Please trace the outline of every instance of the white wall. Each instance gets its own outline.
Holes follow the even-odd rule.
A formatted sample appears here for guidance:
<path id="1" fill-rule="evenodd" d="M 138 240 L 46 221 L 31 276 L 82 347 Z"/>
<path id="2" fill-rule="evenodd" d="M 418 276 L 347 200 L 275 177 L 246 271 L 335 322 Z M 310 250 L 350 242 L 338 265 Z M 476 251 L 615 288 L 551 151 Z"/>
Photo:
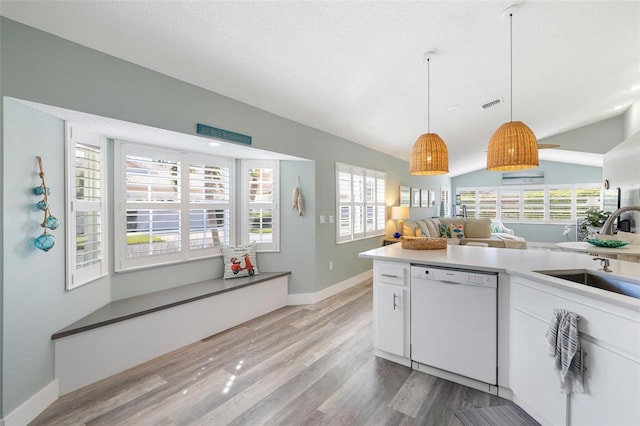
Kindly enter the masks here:
<path id="1" fill-rule="evenodd" d="M 640 98 L 623 114 L 623 126 L 626 139 L 606 154 L 604 158 L 603 173 L 604 179 L 609 180 L 611 188 L 621 187 L 621 206 L 640 206 Z M 640 233 L 640 212 L 630 212 L 623 215 L 622 219 L 631 219 L 632 231 Z"/>

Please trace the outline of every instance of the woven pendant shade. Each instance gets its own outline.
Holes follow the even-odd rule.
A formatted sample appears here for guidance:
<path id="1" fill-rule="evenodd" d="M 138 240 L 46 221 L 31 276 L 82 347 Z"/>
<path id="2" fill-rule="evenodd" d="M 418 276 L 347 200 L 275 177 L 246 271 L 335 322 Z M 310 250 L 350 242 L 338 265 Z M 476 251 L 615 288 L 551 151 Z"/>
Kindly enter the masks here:
<path id="1" fill-rule="evenodd" d="M 448 161 L 448 150 L 444 141 L 436 133 L 428 133 L 420 136 L 414 144 L 410 156 L 410 175 L 430 175 L 445 174 L 449 172 Z"/>
<path id="2" fill-rule="evenodd" d="M 537 140 L 534 133 L 527 125 L 520 121 L 503 123 L 494 133 L 489 141 L 487 157 L 487 169 L 490 171 L 511 171 L 538 167 L 539 163 Z"/>

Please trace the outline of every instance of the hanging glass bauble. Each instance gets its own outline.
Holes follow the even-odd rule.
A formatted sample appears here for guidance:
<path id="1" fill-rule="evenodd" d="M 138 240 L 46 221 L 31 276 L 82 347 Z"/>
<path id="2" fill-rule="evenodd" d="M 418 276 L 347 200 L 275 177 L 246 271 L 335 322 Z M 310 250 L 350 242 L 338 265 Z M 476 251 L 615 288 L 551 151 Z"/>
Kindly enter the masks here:
<path id="1" fill-rule="evenodd" d="M 39 195 L 44 195 L 45 191 L 44 186 L 40 185 L 42 186 L 34 187 L 33 190 L 34 194 Z M 46 190 L 47 195 L 50 195 L 50 188 L 47 187 Z"/>
<path id="2" fill-rule="evenodd" d="M 37 248 L 42 250 L 46 252 L 50 250 L 55 244 L 56 240 L 55 238 L 52 234 L 44 233 L 35 239 L 35 245 Z"/>
<path id="3" fill-rule="evenodd" d="M 49 229 L 53 230 L 57 229 L 60 225 L 60 221 L 56 218 L 54 216 L 50 216 L 46 219 L 45 224 L 45 226 Z"/>
<path id="4" fill-rule="evenodd" d="M 38 209 L 43 210 L 43 211 L 47 209 L 48 205 L 46 201 L 44 200 L 42 200 L 38 202 L 37 201 L 36 205 Z"/>

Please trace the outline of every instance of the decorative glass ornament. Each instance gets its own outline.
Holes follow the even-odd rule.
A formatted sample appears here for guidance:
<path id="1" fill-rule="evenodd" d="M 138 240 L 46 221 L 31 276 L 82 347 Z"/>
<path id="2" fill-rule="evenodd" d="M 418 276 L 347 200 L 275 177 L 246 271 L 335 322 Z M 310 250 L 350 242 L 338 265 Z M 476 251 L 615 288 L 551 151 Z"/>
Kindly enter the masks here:
<path id="1" fill-rule="evenodd" d="M 55 245 L 56 240 L 54 236 L 45 232 L 35 239 L 35 245 L 37 248 L 47 252 Z"/>
<path id="2" fill-rule="evenodd" d="M 33 190 L 34 194 L 39 195 L 44 195 L 45 191 L 44 186 L 40 185 L 42 186 L 34 187 Z M 51 191 L 50 192 L 50 188 L 47 187 L 46 190 L 47 195 L 50 195 Z"/>
<path id="3" fill-rule="evenodd" d="M 45 210 L 47 209 L 48 205 L 46 201 L 44 200 L 42 200 L 37 203 L 36 204 L 37 208 L 44 211 Z"/>
<path id="4" fill-rule="evenodd" d="M 45 224 L 45 226 L 49 229 L 53 230 L 57 229 L 60 225 L 60 221 L 56 218 L 54 216 L 50 216 L 46 219 Z"/>

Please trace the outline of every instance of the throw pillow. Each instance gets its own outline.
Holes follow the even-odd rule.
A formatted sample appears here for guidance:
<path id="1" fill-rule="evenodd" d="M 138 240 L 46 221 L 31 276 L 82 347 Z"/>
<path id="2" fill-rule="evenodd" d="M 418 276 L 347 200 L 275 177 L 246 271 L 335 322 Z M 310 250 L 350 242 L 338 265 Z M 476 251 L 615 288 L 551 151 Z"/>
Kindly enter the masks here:
<path id="1" fill-rule="evenodd" d="M 501 233 L 502 231 L 502 227 L 500 225 L 496 224 L 492 224 L 491 227 L 491 232 L 494 233 Z"/>
<path id="2" fill-rule="evenodd" d="M 455 238 L 460 239 L 464 238 L 464 226 L 462 225 L 449 225 L 448 228 L 451 238 Z"/>
<path id="3" fill-rule="evenodd" d="M 428 237 L 430 237 L 431 236 L 428 228 L 425 222 L 423 221 L 419 221 L 417 222 L 420 232 L 421 230 L 421 236 Z"/>
<path id="4" fill-rule="evenodd" d="M 225 246 L 221 247 L 224 265 L 224 271 L 223 278 L 225 279 L 259 275 L 257 264 L 256 251 L 256 244 L 253 243 L 245 245 L 240 245 L 235 247 Z"/>
<path id="5" fill-rule="evenodd" d="M 441 237 L 450 238 L 451 238 L 451 234 L 449 230 L 448 225 L 442 224 L 439 225 L 440 235 Z"/>
<path id="6" fill-rule="evenodd" d="M 491 237 L 491 220 L 487 218 L 482 218 L 480 219 L 468 219 L 464 226 L 464 235 L 468 238 L 487 238 Z"/>

